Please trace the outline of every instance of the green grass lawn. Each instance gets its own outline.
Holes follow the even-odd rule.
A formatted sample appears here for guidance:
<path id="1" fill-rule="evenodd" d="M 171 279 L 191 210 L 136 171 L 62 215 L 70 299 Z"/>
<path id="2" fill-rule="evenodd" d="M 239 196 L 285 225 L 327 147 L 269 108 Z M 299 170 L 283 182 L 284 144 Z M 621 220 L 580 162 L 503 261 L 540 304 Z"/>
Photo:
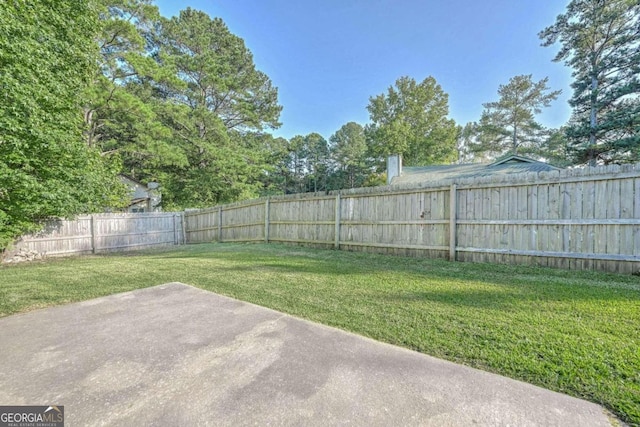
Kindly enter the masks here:
<path id="1" fill-rule="evenodd" d="M 0 267 L 0 317 L 52 305 L 73 302 L 173 281 L 178 281 L 435 356 L 504 375 L 602 404 L 628 423 L 640 426 L 640 277 L 523 267 L 464 263 L 335 251 L 325 251 L 278 245 L 209 244 L 189 246 L 171 250 L 124 255 L 97 256 L 49 260 L 45 262 Z"/>

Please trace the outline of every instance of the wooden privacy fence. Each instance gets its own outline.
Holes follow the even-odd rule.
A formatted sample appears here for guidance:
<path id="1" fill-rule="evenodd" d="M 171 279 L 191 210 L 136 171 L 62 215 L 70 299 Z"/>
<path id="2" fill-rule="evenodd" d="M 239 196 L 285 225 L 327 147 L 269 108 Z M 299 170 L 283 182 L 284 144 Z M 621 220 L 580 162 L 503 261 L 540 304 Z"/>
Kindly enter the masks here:
<path id="1" fill-rule="evenodd" d="M 640 266 L 640 164 L 509 175 L 496 177 L 451 180 L 410 187 L 392 186 L 316 194 L 281 196 L 185 212 L 186 243 L 212 242 L 246 242 L 255 241 L 296 243 L 317 246 L 442 258 L 463 261 L 529 264 L 576 269 L 595 269 L 626 273 L 639 272 Z"/>
<path id="2" fill-rule="evenodd" d="M 48 256 L 95 253 L 113 251 L 123 251 L 179 244 L 184 243 L 183 223 L 185 218 L 182 212 L 176 213 L 137 213 L 99 214 L 82 216 L 72 220 L 59 220 L 50 222 L 42 232 L 32 235 L 24 236 L 17 244 L 15 250 L 25 249 L 37 252 Z"/>

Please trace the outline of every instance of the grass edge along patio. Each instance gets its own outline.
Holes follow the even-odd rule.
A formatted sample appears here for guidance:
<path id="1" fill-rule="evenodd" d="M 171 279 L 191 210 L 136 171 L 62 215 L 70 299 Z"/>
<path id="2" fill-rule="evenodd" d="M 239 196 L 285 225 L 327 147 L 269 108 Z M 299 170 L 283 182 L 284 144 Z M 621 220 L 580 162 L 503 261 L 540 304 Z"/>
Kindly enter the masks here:
<path id="1" fill-rule="evenodd" d="M 637 276 L 594 272 L 581 272 L 535 267 L 450 262 L 436 259 L 422 259 L 353 252 L 320 250 L 280 244 L 227 244 L 182 245 L 164 250 L 58 259 L 0 267 L 0 315 L 4 316 L 58 304 L 73 302 L 173 281 L 178 281 L 431 355 L 503 375 L 602 404 L 624 421 L 633 424 L 640 423 L 640 281 Z"/>

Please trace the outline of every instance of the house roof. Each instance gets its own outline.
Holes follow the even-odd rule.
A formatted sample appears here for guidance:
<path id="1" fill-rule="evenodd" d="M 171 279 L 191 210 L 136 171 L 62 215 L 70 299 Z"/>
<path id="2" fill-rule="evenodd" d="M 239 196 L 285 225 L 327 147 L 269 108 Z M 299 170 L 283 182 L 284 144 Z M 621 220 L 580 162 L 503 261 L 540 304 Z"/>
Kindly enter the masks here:
<path id="1" fill-rule="evenodd" d="M 134 204 L 138 203 L 143 200 L 149 200 L 151 197 L 149 190 L 143 183 L 125 175 L 120 174 L 119 177 L 121 181 L 129 188 L 131 201 L 130 200 L 130 204 Z"/>
<path id="2" fill-rule="evenodd" d="M 418 167 L 404 167 L 400 176 L 393 178 L 392 185 L 403 184 L 413 184 L 451 179 L 479 178 L 483 177 L 528 172 L 537 172 L 558 170 L 559 169 L 546 163 L 520 156 L 512 155 L 490 163 L 478 163 L 447 165 L 422 166 Z"/>
<path id="3" fill-rule="evenodd" d="M 123 183 L 133 185 L 138 185 L 142 187 L 146 188 L 146 185 L 142 182 L 136 179 L 135 179 L 128 175 L 124 174 L 119 174 L 118 176 Z"/>

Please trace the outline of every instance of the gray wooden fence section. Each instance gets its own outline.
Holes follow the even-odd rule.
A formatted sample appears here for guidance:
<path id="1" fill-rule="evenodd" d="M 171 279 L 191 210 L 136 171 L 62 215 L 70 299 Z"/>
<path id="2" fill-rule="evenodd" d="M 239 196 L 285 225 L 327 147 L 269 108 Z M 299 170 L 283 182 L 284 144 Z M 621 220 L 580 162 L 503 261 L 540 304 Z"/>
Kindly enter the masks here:
<path id="1" fill-rule="evenodd" d="M 143 249 L 185 243 L 183 229 L 184 217 L 182 212 L 176 213 L 134 213 L 112 214 L 98 214 L 79 217 L 73 220 L 59 220 L 50 222 L 42 232 L 32 235 L 24 236 L 17 244 L 14 250 L 24 249 L 37 251 L 48 256 L 54 256 Z"/>
<path id="2" fill-rule="evenodd" d="M 640 164 L 512 175 L 508 176 L 453 180 L 410 187 L 383 187 L 318 194 L 280 196 L 185 213 L 187 243 L 219 241 L 265 241 L 298 243 L 317 246 L 442 258 L 464 261 L 529 264 L 576 269 L 595 269 L 627 273 L 640 271 Z"/>

